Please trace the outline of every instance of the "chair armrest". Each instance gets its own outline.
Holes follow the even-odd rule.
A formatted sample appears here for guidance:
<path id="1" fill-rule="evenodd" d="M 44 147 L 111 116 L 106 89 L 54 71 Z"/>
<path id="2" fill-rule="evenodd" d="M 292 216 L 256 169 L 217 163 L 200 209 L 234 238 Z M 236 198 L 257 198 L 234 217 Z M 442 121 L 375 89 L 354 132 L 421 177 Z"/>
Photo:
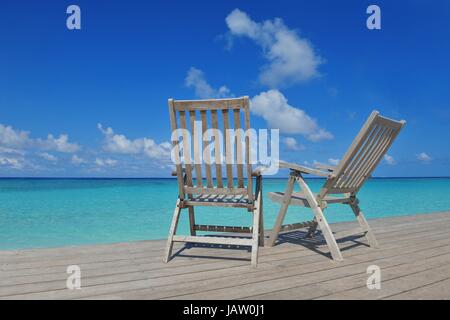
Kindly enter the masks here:
<path id="1" fill-rule="evenodd" d="M 336 169 L 336 166 L 328 165 L 320 163 L 316 163 L 314 166 L 316 169 L 325 170 L 332 172 Z"/>
<path id="2" fill-rule="evenodd" d="M 282 161 L 279 162 L 279 167 L 282 168 L 286 168 L 295 171 L 308 174 L 311 174 L 324 177 L 329 177 L 330 173 L 316 169 L 310 168 L 295 164 Z"/>

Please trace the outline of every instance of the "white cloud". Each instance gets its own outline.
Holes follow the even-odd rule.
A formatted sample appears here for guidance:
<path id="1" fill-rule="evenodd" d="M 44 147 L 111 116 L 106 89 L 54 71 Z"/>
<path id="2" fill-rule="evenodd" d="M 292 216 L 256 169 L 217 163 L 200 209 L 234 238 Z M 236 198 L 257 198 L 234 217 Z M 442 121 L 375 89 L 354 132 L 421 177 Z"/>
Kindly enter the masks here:
<path id="1" fill-rule="evenodd" d="M 29 137 L 29 132 L 15 129 L 10 126 L 7 126 L 0 124 L 0 146 L 17 149 L 32 148 L 44 150 L 50 150 L 67 153 L 77 152 L 81 148 L 78 144 L 69 142 L 68 134 L 61 134 L 57 139 L 51 134 L 48 135 L 46 139 L 36 138 L 38 139 L 33 139 Z"/>
<path id="2" fill-rule="evenodd" d="M 15 169 L 20 170 L 24 167 L 24 159 L 22 158 L 12 157 L 8 157 L 0 155 L 0 167 L 2 166 Z"/>
<path id="3" fill-rule="evenodd" d="M 429 155 L 424 152 L 420 152 L 422 153 L 416 155 L 417 160 L 418 160 L 423 163 L 429 163 L 432 159 Z"/>
<path id="4" fill-rule="evenodd" d="M 194 88 L 196 96 L 203 99 L 212 98 L 221 98 L 228 97 L 232 96 L 229 89 L 225 86 L 221 86 L 220 88 L 216 89 L 214 88 L 207 82 L 203 71 L 193 67 L 191 67 L 188 71 L 187 75 L 185 79 L 185 85 L 190 88 Z"/>
<path id="5" fill-rule="evenodd" d="M 10 126 L 6 126 L 2 124 L 0 124 L 0 145 L 2 145 L 8 147 L 17 148 L 21 148 L 28 144 L 30 140 L 28 132 L 19 130 L 16 130 Z"/>
<path id="6" fill-rule="evenodd" d="M 106 158 L 108 159 L 96 158 L 95 160 L 95 164 L 98 166 L 102 167 L 109 166 L 114 166 L 118 163 L 117 160 Z"/>
<path id="7" fill-rule="evenodd" d="M 58 159 L 53 155 L 46 152 L 41 152 L 43 153 L 38 153 L 38 157 L 39 156 L 42 158 L 52 162 L 56 162 Z"/>
<path id="8" fill-rule="evenodd" d="M 16 149 L 4 147 L 0 146 L 0 154 L 11 154 L 24 155 L 25 153 L 24 151 Z"/>
<path id="9" fill-rule="evenodd" d="M 250 38 L 262 48 L 264 56 L 269 63 L 262 68 L 259 78 L 261 83 L 273 88 L 283 85 L 293 84 L 311 79 L 319 75 L 318 67 L 324 60 L 316 54 L 310 42 L 306 38 L 301 38 L 296 31 L 288 28 L 280 18 L 276 18 L 273 20 L 266 20 L 260 23 L 254 21 L 244 12 L 238 9 L 234 9 L 225 19 L 231 35 Z"/>
<path id="10" fill-rule="evenodd" d="M 305 149 L 305 147 L 303 145 L 299 144 L 298 143 L 296 139 L 292 137 L 286 137 L 282 140 L 283 142 L 289 150 L 296 151 L 300 151 Z"/>
<path id="11" fill-rule="evenodd" d="M 153 139 L 147 138 L 140 138 L 133 140 L 128 139 L 125 135 L 117 134 L 109 127 L 105 129 L 101 124 L 98 124 L 98 129 L 103 133 L 105 138 L 104 145 L 104 150 L 112 153 L 127 154 L 144 154 L 152 159 L 170 159 L 171 144 L 169 142 L 165 142 L 158 144 Z"/>
<path id="12" fill-rule="evenodd" d="M 288 101 L 280 91 L 272 89 L 266 92 L 263 92 L 251 99 L 251 106 L 250 110 L 255 114 L 265 119 L 270 128 L 279 128 L 281 133 L 294 134 L 302 134 L 309 140 L 315 142 L 321 140 L 328 140 L 333 138 L 332 134 L 324 129 L 319 127 L 315 119 L 312 118 L 303 111 L 288 104 Z"/>
<path id="13" fill-rule="evenodd" d="M 88 162 L 84 159 L 75 154 L 71 157 L 71 162 L 76 165 L 78 165 L 83 164 Z"/>
<path id="14" fill-rule="evenodd" d="M 388 165 L 394 165 L 396 164 L 396 160 L 390 155 L 386 154 L 384 157 L 384 159 Z"/>
<path id="15" fill-rule="evenodd" d="M 47 150 L 52 150 L 65 153 L 72 153 L 76 152 L 80 150 L 80 146 L 78 144 L 69 142 L 69 139 L 67 134 L 62 134 L 57 138 L 56 138 L 51 134 L 49 134 L 45 140 L 41 139 L 37 139 L 35 145 L 40 148 Z"/>
<path id="16" fill-rule="evenodd" d="M 340 159 L 329 158 L 328 161 L 329 164 L 335 166 L 337 166 L 339 163 Z"/>

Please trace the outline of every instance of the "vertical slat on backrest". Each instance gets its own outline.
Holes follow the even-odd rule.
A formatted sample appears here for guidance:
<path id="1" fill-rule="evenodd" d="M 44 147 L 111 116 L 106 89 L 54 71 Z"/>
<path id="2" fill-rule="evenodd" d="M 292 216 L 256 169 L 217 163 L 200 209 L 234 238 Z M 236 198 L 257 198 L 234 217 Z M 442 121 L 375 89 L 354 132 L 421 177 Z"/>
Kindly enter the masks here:
<path id="1" fill-rule="evenodd" d="M 212 125 L 213 129 L 215 129 L 214 141 L 215 161 L 217 187 L 221 188 L 223 187 L 222 174 L 222 169 L 221 165 L 222 161 L 221 157 L 220 144 L 218 133 L 218 119 L 217 110 L 211 110 L 212 121 Z"/>
<path id="2" fill-rule="evenodd" d="M 193 144 L 194 160 L 194 164 L 196 179 L 196 185 L 199 187 L 203 186 L 201 167 L 201 146 L 198 144 L 202 142 L 199 141 L 199 135 L 200 133 L 195 126 L 196 116 L 196 112 L 194 111 L 190 111 L 190 125 Z"/>
<path id="3" fill-rule="evenodd" d="M 344 188 L 349 188 L 352 184 L 359 176 L 364 167 L 367 163 L 373 153 L 373 151 L 377 148 L 379 139 L 382 139 L 386 129 L 382 127 L 376 126 L 377 131 L 373 139 L 365 141 L 368 146 L 352 172 L 349 178 L 344 185 L 338 186 Z"/>
<path id="4" fill-rule="evenodd" d="M 223 109 L 222 111 L 222 115 L 224 126 L 224 148 L 226 165 L 227 183 L 228 188 L 233 188 L 233 176 L 232 172 L 233 152 L 231 145 L 232 145 L 231 140 L 229 121 L 229 110 L 227 109 Z"/>
<path id="5" fill-rule="evenodd" d="M 354 157 L 354 158 L 348 166 L 346 170 L 345 169 L 345 174 L 348 175 L 352 172 L 356 171 L 365 154 L 366 154 L 367 148 L 371 145 L 371 141 L 373 140 L 380 129 L 378 126 L 373 125 L 367 130 L 371 133 L 367 136 L 361 149 Z M 341 178 L 341 179 L 336 182 L 335 186 L 339 187 L 343 187 L 345 181 L 346 180 Z"/>
<path id="6" fill-rule="evenodd" d="M 180 199 L 184 199 L 184 185 L 182 167 L 180 159 L 179 141 L 177 136 L 176 139 L 172 139 L 173 150 L 173 154 L 176 165 L 175 163 L 176 168 Z M 172 98 L 168 100 L 169 113 L 171 128 L 173 134 L 177 130 L 176 113 L 174 106 L 174 102 Z"/>
<path id="7" fill-rule="evenodd" d="M 206 179 L 208 189 L 213 187 L 212 175 L 211 170 L 211 160 L 210 153 L 208 152 L 204 152 L 204 156 Z M 202 129 L 203 150 L 205 150 L 208 144 L 209 144 L 208 141 L 204 140 L 203 139 L 206 139 L 205 132 L 206 132 L 208 127 L 207 120 L 207 115 L 205 110 L 200 111 L 201 115 Z"/>
<path id="8" fill-rule="evenodd" d="M 360 130 L 347 151 L 342 158 L 336 168 L 333 172 L 333 177 L 327 181 L 323 187 L 320 192 L 319 197 L 323 198 L 327 193 L 337 191 L 336 189 L 344 188 L 342 186 L 348 178 L 348 174 L 347 169 L 352 160 L 358 152 L 361 146 L 364 142 L 371 131 L 372 125 L 376 117 L 379 113 L 377 111 L 373 111 Z"/>
<path id="9" fill-rule="evenodd" d="M 338 168 L 335 172 L 335 177 L 331 178 L 325 185 L 320 194 L 322 198 L 326 193 L 357 192 L 361 187 L 364 182 L 368 179 L 391 145 L 400 131 L 405 122 L 403 120 L 399 122 L 382 117 L 377 112 L 373 112 L 362 128 L 341 162 L 339 163 Z"/>
<path id="10" fill-rule="evenodd" d="M 392 143 L 395 137 L 399 130 L 396 130 L 392 128 L 388 128 L 385 136 L 383 140 L 380 144 L 378 148 L 374 153 L 370 160 L 368 161 L 366 166 L 362 172 L 360 176 L 354 183 L 353 187 L 359 188 L 364 181 L 369 177 L 375 168 L 386 152 L 389 147 Z"/>
<path id="11" fill-rule="evenodd" d="M 186 177 L 186 185 L 190 187 L 194 186 L 192 185 L 192 179 L 191 154 L 190 145 L 187 133 L 187 121 L 186 117 L 189 118 L 189 114 L 184 111 L 179 111 L 180 117 L 180 125 L 181 129 L 184 129 L 182 134 L 183 136 L 183 155 L 185 163 Z"/>
<path id="12" fill-rule="evenodd" d="M 253 191 L 252 184 L 253 186 L 252 175 L 252 166 L 250 138 L 249 134 L 245 134 L 245 148 L 246 156 L 247 178 L 247 188 L 248 198 L 249 202 L 253 202 Z M 249 100 L 247 96 L 245 96 L 244 99 L 244 127 L 246 132 L 250 132 L 250 121 L 249 104 Z"/>
<path id="13" fill-rule="evenodd" d="M 363 176 L 366 169 L 371 160 L 375 157 L 378 151 L 386 138 L 386 134 L 388 133 L 388 129 L 381 126 L 376 138 L 371 142 L 370 146 L 366 152 L 364 158 L 361 159 L 358 169 L 353 173 L 352 178 L 348 181 L 347 188 L 351 188 L 355 186 L 355 182 L 359 180 Z"/>
<path id="14" fill-rule="evenodd" d="M 242 146 L 242 135 L 240 121 L 240 110 L 238 109 L 233 110 L 234 116 L 234 126 L 236 134 L 235 136 L 236 138 L 235 142 L 236 146 L 236 160 L 237 166 L 238 184 L 238 188 L 243 188 L 244 186 L 243 175 L 243 167 Z"/>

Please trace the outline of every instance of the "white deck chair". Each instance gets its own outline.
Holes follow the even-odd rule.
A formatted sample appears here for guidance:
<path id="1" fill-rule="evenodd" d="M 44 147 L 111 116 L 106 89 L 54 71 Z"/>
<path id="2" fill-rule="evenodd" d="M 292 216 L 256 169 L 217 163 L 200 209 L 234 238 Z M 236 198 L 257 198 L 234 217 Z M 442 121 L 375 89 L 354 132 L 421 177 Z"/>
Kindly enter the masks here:
<path id="1" fill-rule="evenodd" d="M 336 242 L 335 238 L 345 237 L 358 234 L 364 234 L 370 246 L 376 248 L 378 245 L 376 239 L 367 222 L 358 204 L 357 194 L 364 183 L 370 176 L 387 151 L 406 122 L 393 120 L 380 116 L 378 111 L 373 111 L 349 148 L 336 167 L 320 165 L 313 169 L 294 164 L 281 162 L 279 167 L 290 169 L 290 175 L 285 192 L 268 193 L 271 199 L 282 204 L 274 227 L 271 233 L 267 245 L 273 246 L 280 232 L 294 230 L 309 227 L 308 235 L 312 237 L 318 225 L 330 250 L 333 259 L 339 261 L 343 260 L 341 252 Z M 323 212 L 327 205 L 336 203 L 345 204 L 351 207 L 360 226 L 358 228 L 333 234 Z M 282 226 L 289 205 L 297 205 L 311 208 L 314 214 L 314 220 Z M 319 193 L 313 194 L 303 178 L 302 174 L 309 174 L 326 177 L 326 181 Z M 300 185 L 301 193 L 293 192 L 295 181 Z"/>
<path id="2" fill-rule="evenodd" d="M 169 262 L 174 242 L 200 243 L 245 246 L 251 246 L 251 266 L 257 266 L 258 247 L 264 243 L 264 235 L 262 211 L 262 180 L 261 169 L 252 170 L 250 158 L 250 137 L 243 132 L 238 129 L 242 128 L 246 131 L 250 129 L 249 100 L 247 96 L 242 98 L 203 100 L 178 100 L 168 99 L 171 126 L 173 131 L 180 128 L 191 130 L 191 139 L 186 135 L 182 135 L 182 142 L 178 141 L 178 137 L 172 137 L 178 164 L 173 175 L 177 175 L 179 195 L 176 204 L 165 253 L 164 261 Z M 239 226 L 200 225 L 195 223 L 194 210 L 196 206 L 228 207 L 246 209 L 253 214 L 253 227 Z M 182 208 L 188 209 L 190 224 L 190 236 L 175 235 Z M 227 233 L 232 232 L 244 234 L 250 234 L 250 237 L 200 236 L 196 235 L 196 231 Z M 223 135 L 214 135 L 214 142 L 203 140 L 208 129 L 220 129 Z M 208 159 L 201 159 L 200 143 L 204 148 L 208 147 L 214 150 L 214 158 L 219 161 L 211 163 L 211 154 L 203 152 Z M 226 129 L 235 128 L 235 144 L 231 142 L 232 137 L 226 134 Z M 196 120 L 201 123 L 198 130 L 199 140 L 194 128 Z M 256 177 L 255 191 L 253 191 L 253 177 Z M 222 164 L 222 153 L 226 163 Z M 227 174 L 223 179 L 223 168 Z M 235 181 L 233 172 L 238 175 Z M 214 170 L 216 179 L 212 179 Z M 182 165 L 180 159 L 185 159 Z M 179 149 L 183 149 L 182 155 Z M 219 127 L 220 122 L 224 125 Z M 178 148 L 180 142 L 182 147 Z"/>

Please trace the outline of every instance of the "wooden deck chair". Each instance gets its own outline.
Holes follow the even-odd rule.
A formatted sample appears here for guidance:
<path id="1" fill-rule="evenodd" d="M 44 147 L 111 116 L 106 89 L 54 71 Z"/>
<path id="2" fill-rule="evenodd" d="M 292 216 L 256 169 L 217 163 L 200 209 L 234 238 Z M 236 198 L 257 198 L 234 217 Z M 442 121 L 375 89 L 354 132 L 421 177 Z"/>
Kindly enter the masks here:
<path id="1" fill-rule="evenodd" d="M 258 244 L 263 245 L 264 234 L 262 212 L 262 182 L 261 169 L 253 171 L 250 159 L 250 136 L 244 133 L 250 129 L 249 102 L 248 96 L 240 98 L 207 100 L 178 100 L 169 99 L 168 104 L 172 131 L 179 129 L 190 129 L 191 139 L 186 135 L 181 135 L 182 142 L 176 137 L 172 137 L 176 166 L 176 171 L 172 174 L 177 176 L 179 194 L 169 232 L 164 261 L 169 262 L 174 242 L 200 243 L 245 246 L 251 246 L 251 265 L 256 267 L 258 255 Z M 194 210 L 196 206 L 228 207 L 246 209 L 253 214 L 253 227 L 237 226 L 202 225 L 195 223 Z M 188 209 L 190 225 L 190 236 L 176 235 L 181 209 Z M 217 237 L 196 235 L 196 231 L 227 232 L 234 232 L 251 235 L 251 237 L 230 237 L 223 235 Z M 221 129 L 222 135 L 214 135 L 213 142 L 205 138 L 211 130 L 208 129 Z M 200 143 L 204 149 L 209 148 L 214 150 L 212 162 L 211 152 L 200 152 Z M 227 129 L 235 129 L 235 135 L 226 135 Z M 254 193 L 252 177 L 256 177 L 256 184 Z M 235 181 L 233 172 L 238 175 Z M 195 130 L 195 121 L 199 121 Z M 193 153 L 194 161 L 190 158 Z M 202 160 L 201 155 L 207 158 Z M 225 164 L 220 160 L 225 159 Z M 215 171 L 215 180 L 213 177 Z"/>
<path id="2" fill-rule="evenodd" d="M 337 166 L 318 165 L 315 169 L 304 167 L 299 165 L 281 162 L 280 168 L 290 168 L 290 175 L 285 192 L 268 193 L 271 199 L 282 204 L 274 227 L 269 237 L 268 245 L 273 246 L 280 232 L 299 229 L 309 227 L 308 236 L 312 236 L 318 225 L 330 250 L 333 259 L 339 261 L 343 259 L 335 238 L 346 237 L 351 235 L 364 234 L 370 246 L 376 248 L 378 245 L 376 239 L 359 207 L 357 194 L 364 183 L 370 176 L 387 151 L 406 122 L 392 120 L 381 116 L 378 111 L 373 111 L 349 148 Z M 360 226 L 358 228 L 333 234 L 323 212 L 327 205 L 336 203 L 345 204 L 350 206 Z M 282 226 L 289 205 L 297 205 L 311 208 L 314 215 L 314 220 Z M 302 174 L 310 174 L 327 178 L 319 193 L 313 194 L 303 178 Z M 295 182 L 299 183 L 300 193 L 292 192 Z"/>

